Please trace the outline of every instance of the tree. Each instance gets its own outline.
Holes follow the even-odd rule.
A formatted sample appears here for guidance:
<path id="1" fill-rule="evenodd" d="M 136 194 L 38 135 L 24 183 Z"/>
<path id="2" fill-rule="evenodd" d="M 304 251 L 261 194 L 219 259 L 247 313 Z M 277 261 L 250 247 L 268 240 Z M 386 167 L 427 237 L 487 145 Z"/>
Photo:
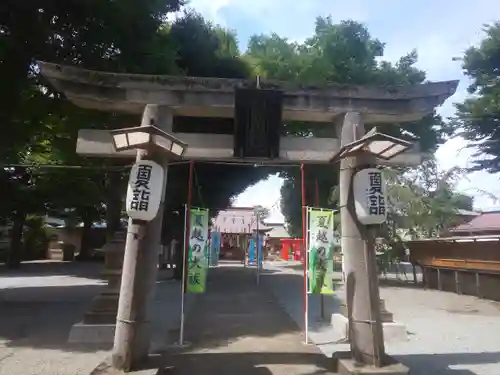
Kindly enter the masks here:
<path id="1" fill-rule="evenodd" d="M 405 259 L 406 249 L 404 242 L 409 237 L 413 239 L 438 237 L 446 234 L 447 230 L 457 224 L 457 220 L 460 210 L 472 210 L 473 198 L 464 194 L 456 192 L 456 185 L 460 179 L 464 178 L 465 170 L 458 168 L 442 171 L 438 169 L 435 158 L 426 159 L 418 168 L 406 169 L 402 168 L 396 169 L 385 168 L 384 173 L 387 180 L 388 206 L 388 215 L 387 222 L 381 234 L 385 241 L 378 244 L 379 257 L 378 258 L 380 271 L 386 273 L 391 264 L 396 264 Z"/>
<path id="2" fill-rule="evenodd" d="M 254 211 L 255 211 L 258 217 L 260 222 L 261 222 L 267 218 L 268 218 L 270 214 L 270 210 L 267 208 L 261 205 L 258 205 L 254 207 Z"/>
<path id="3" fill-rule="evenodd" d="M 159 61 L 158 55 L 149 53 L 160 44 L 160 37 L 157 32 L 159 26 L 168 12 L 178 10 L 180 4 L 179 0 L 160 1 L 152 0 L 141 2 L 123 2 L 92 0 L 83 2 L 78 0 L 72 0 L 61 2 L 46 0 L 34 3 L 5 0 L 0 10 L 0 78 L 3 83 L 0 93 L 4 101 L 0 113 L 0 124 L 9 130 L 0 141 L 1 160 L 6 160 L 6 155 L 12 155 L 28 141 L 30 134 L 37 131 L 38 127 L 26 127 L 27 119 L 41 112 L 34 114 L 26 100 L 39 83 L 35 61 L 39 59 L 84 66 L 88 68 L 136 72 L 146 68 L 151 71 L 162 65 L 164 70 L 165 60 Z"/>
<path id="4" fill-rule="evenodd" d="M 372 37 L 366 27 L 354 21 L 343 21 L 337 25 L 333 23 L 331 17 L 318 17 L 314 34 L 302 43 L 291 42 L 275 34 L 254 36 L 250 40 L 246 57 L 258 73 L 267 78 L 292 81 L 308 84 L 322 84 L 328 82 L 352 84 L 391 85 L 418 84 L 425 80 L 425 73 L 414 67 L 418 55 L 413 51 L 402 57 L 395 65 L 378 59 L 383 56 L 384 44 L 379 40 Z M 404 138 L 411 135 L 419 138 L 423 151 L 432 152 L 443 141 L 442 130 L 443 125 L 439 116 L 432 114 L 417 123 L 398 124 L 383 128 L 384 132 Z M 293 233 L 300 236 L 301 226 L 300 174 L 298 170 L 281 172 L 285 180 L 282 190 L 282 206 L 283 213 Z M 320 195 L 319 204 L 323 207 L 332 206 L 328 201 L 331 188 L 337 184 L 337 174 L 331 166 L 311 166 L 306 166 L 306 205 L 314 204 L 315 181 L 318 181 Z M 333 124 L 319 126 L 301 122 L 286 122 L 285 127 L 287 134 L 307 136 L 335 136 Z"/>
<path id="5" fill-rule="evenodd" d="M 384 168 L 383 172 L 386 180 L 388 213 L 386 222 L 379 234 L 385 241 L 377 243 L 379 270 L 385 273 L 390 265 L 398 263 L 404 259 L 406 247 L 403 242 L 408 239 L 428 238 L 446 235 L 447 230 L 456 225 L 460 210 L 473 211 L 473 197 L 456 191 L 456 185 L 465 176 L 465 169 L 455 168 L 445 171 L 439 170 L 435 158 L 429 158 L 416 168 Z M 339 196 L 339 188 L 334 186 L 330 200 L 334 206 L 338 206 Z"/>
<path id="6" fill-rule="evenodd" d="M 36 64 L 38 59 L 83 66 L 88 68 L 135 72 L 146 71 L 156 74 L 160 68 L 164 71 L 173 65 L 175 53 L 172 49 L 160 54 L 149 53 L 165 45 L 166 38 L 158 30 L 167 12 L 177 10 L 181 4 L 177 0 L 136 2 L 90 1 L 84 2 L 73 0 L 62 2 L 47 0 L 35 3 L 8 1 L 0 8 L 0 78 L 3 82 L 0 93 L 4 99 L 0 111 L 0 122 L 6 131 L 0 141 L 0 158 L 3 162 L 15 164 L 34 163 L 42 159 L 46 162 L 64 164 L 71 160 L 82 164 L 81 158 L 75 157 L 74 147 L 77 129 L 83 124 L 87 126 L 110 127 L 117 125 L 111 121 L 116 116 L 78 109 L 67 102 L 40 79 Z M 47 178 L 48 173 L 39 174 L 35 168 L 17 167 L 0 170 L 0 190 L 9 191 L 9 205 L 2 205 L 1 218 L 12 222 L 11 252 L 9 265 L 17 266 L 21 258 L 19 252 L 24 223 L 27 213 L 46 211 L 49 201 L 43 200 L 39 187 L 46 193 L 51 181 L 54 189 L 68 180 Z M 83 193 L 89 192 L 84 183 L 79 183 L 57 198 L 76 196 L 83 197 Z M 90 202 L 85 202 L 86 208 L 82 213 L 88 217 Z"/>
<path id="7" fill-rule="evenodd" d="M 234 33 L 211 24 L 194 12 L 187 12 L 171 24 L 161 24 L 167 11 L 178 9 L 179 1 L 143 3 L 90 2 L 88 7 L 71 0 L 62 8 L 52 8 L 50 2 L 36 5 L 43 14 L 32 27 L 45 36 L 35 44 L 26 43 L 26 67 L 17 84 L 20 93 L 34 93 L 26 96 L 26 102 L 33 97 L 38 100 L 28 104 L 18 99 L 19 109 L 5 114 L 6 124 L 10 122 L 15 129 L 24 129 L 23 133 L 6 141 L 9 146 L 6 160 L 13 163 L 43 163 L 83 165 L 83 170 L 71 172 L 72 176 L 68 179 L 61 178 L 60 172 L 46 170 L 38 175 L 38 187 L 44 193 L 44 209 L 70 209 L 82 220 L 88 224 L 99 215 L 104 203 L 109 208 L 109 197 L 104 188 L 109 185 L 105 167 L 101 170 L 92 169 L 102 164 L 102 160 L 86 160 L 75 155 L 74 149 L 78 128 L 110 129 L 139 121 L 138 116 L 126 116 L 77 108 L 69 103 L 49 86 L 42 87 L 44 83 L 37 74 L 35 61 L 39 59 L 81 66 L 87 68 L 122 72 L 242 78 L 251 76 L 251 68 L 239 55 Z M 232 197 L 268 174 L 267 168 L 249 168 L 233 166 L 200 164 L 196 166 L 196 178 L 193 204 L 215 208 L 214 213 L 228 205 Z M 177 211 L 186 200 L 187 166 L 171 167 L 168 185 L 165 238 L 175 232 L 182 232 L 182 220 L 173 220 L 172 212 Z M 14 8 L 12 13 L 1 14 L 2 20 L 10 29 L 1 36 L 11 38 L 9 42 L 25 45 L 22 41 L 24 21 L 21 7 Z M 176 125 L 180 131 L 207 132 L 204 119 L 180 118 Z M 231 132 L 232 125 L 224 119 L 214 119 L 212 124 L 216 132 Z M 9 189 L 24 179 L 14 177 L 11 172 L 8 176 Z M 11 66 L 4 65 L 1 72 L 7 77 L 13 75 L 7 69 Z M 23 204 L 23 200 L 15 200 L 16 208 Z M 12 216 L 16 209 L 4 213 Z M 105 165 L 112 165 L 110 161 L 105 161 Z M 33 127 L 22 126 L 27 123 Z"/>
<path id="8" fill-rule="evenodd" d="M 426 238 L 440 236 L 445 231 L 455 225 L 459 209 L 472 210 L 473 198 L 464 194 L 456 192 L 455 188 L 459 180 L 463 178 L 466 171 L 457 167 L 446 171 L 439 170 L 435 158 L 424 161 L 419 167 L 406 170 L 384 169 L 387 180 L 388 194 L 388 208 L 389 238 L 397 238 L 397 229 L 403 229 L 413 238 Z"/>
<path id="9" fill-rule="evenodd" d="M 500 22 L 485 27 L 486 36 L 477 47 L 472 47 L 467 50 L 463 59 L 463 65 L 464 73 L 473 81 L 467 90 L 472 96 L 468 98 L 462 103 L 456 105 L 457 111 L 456 116 L 450 123 L 451 130 L 456 135 L 460 135 L 469 142 L 469 146 L 478 149 L 474 155 L 475 159 L 470 170 L 485 170 L 492 173 L 496 173 L 500 171 L 500 73 Z"/>
<path id="10" fill-rule="evenodd" d="M 246 62 L 239 58 L 240 53 L 237 44 L 235 32 L 223 29 L 208 22 L 199 14 L 193 11 L 186 11 L 183 16 L 174 22 L 170 27 L 169 34 L 175 48 L 177 57 L 177 63 L 180 69 L 187 75 L 205 77 L 234 78 L 248 78 L 252 72 L 250 67 Z"/>
<path id="11" fill-rule="evenodd" d="M 178 65 L 183 74 L 190 76 L 206 76 L 228 78 L 249 78 L 252 74 L 252 69 L 244 59 L 240 58 L 235 35 L 232 31 L 223 29 L 208 22 L 195 12 L 187 10 L 182 17 L 178 19 L 169 26 L 169 34 L 176 53 Z M 211 208 L 211 215 L 216 215 L 219 210 L 225 208 L 231 203 L 231 199 L 269 174 L 270 168 L 261 167 L 197 163 L 194 168 L 193 195 L 192 205 Z M 163 241 L 167 244 L 173 236 L 182 237 L 184 217 L 175 213 L 183 211 L 183 205 L 187 199 L 187 190 L 189 171 L 188 165 L 171 166 L 168 177 L 167 194 L 168 200 L 165 207 Z M 204 133 L 233 134 L 233 119 L 215 118 L 211 119 L 187 117 L 189 118 L 178 118 L 174 126 L 174 131 Z"/>

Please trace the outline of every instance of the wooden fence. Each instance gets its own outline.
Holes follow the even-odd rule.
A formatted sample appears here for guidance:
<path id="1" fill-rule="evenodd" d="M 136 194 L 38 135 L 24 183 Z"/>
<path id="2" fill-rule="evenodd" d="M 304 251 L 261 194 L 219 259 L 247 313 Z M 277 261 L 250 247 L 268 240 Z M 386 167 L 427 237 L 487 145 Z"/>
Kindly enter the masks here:
<path id="1" fill-rule="evenodd" d="M 483 236 L 475 237 L 456 237 L 422 240 L 408 241 L 407 245 L 410 250 L 410 260 L 412 264 L 419 265 L 422 269 L 424 287 L 495 300 L 500 302 L 500 236 L 489 237 Z"/>

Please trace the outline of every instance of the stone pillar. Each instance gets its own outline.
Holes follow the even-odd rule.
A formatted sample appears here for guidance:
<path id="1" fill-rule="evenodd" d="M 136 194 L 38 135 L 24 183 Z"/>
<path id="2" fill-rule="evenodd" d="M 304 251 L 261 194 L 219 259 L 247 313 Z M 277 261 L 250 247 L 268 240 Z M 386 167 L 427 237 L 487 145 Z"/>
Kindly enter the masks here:
<path id="1" fill-rule="evenodd" d="M 75 343 L 114 343 L 115 329 L 121 283 L 126 233 L 122 231 L 116 233 L 104 247 L 105 259 L 104 269 L 102 273 L 103 278 L 107 280 L 106 289 L 94 298 L 89 309 L 85 314 L 83 320 L 72 327 L 67 341 Z M 148 225 L 148 237 L 146 245 L 150 254 L 158 261 L 161 247 L 161 235 L 164 201 L 165 197 L 163 197 L 157 218 Z M 159 107 L 158 112 L 158 122 L 156 126 L 169 133 L 172 131 L 173 115 L 172 111 L 166 107 Z M 138 339 L 141 350 L 146 352 L 149 345 L 149 327 L 143 331 Z M 152 288 L 144 298 L 146 305 L 151 305 L 154 297 L 154 288 Z M 158 272 L 147 272 L 148 285 L 154 285 Z M 168 165 L 165 159 L 164 167 L 165 171 L 165 186 L 167 178 Z M 145 313 L 149 315 L 149 310 L 145 308 Z"/>
<path id="2" fill-rule="evenodd" d="M 341 242 L 343 261 L 343 273 L 346 279 L 346 291 L 351 317 L 348 316 L 348 306 L 343 306 L 340 313 L 332 314 L 332 325 L 335 330 L 350 340 L 352 355 L 361 362 L 370 364 L 377 352 L 384 355 L 384 345 L 383 340 L 375 340 L 370 322 L 372 318 L 370 310 L 370 286 L 367 273 L 367 266 L 365 256 L 365 239 L 358 224 L 353 211 L 350 193 L 353 175 L 356 167 L 368 164 L 373 164 L 373 158 L 365 155 L 341 159 L 340 166 L 339 184 L 340 190 Z M 342 146 L 361 138 L 365 132 L 360 113 L 347 113 L 337 125 L 337 137 L 340 137 Z M 392 321 L 392 314 L 385 310 L 385 305 L 382 300 L 380 303 L 382 320 L 386 322 L 383 330 L 385 335 L 393 338 L 394 334 L 387 332 L 387 324 L 394 325 Z M 406 337 L 406 331 L 403 325 L 403 330 L 397 330 Z M 351 322 L 351 329 L 348 328 Z"/>
<path id="3" fill-rule="evenodd" d="M 139 241 L 139 256 L 130 265 L 134 265 L 135 275 L 130 273 L 131 267 L 127 270 L 125 265 L 121 282 L 126 284 L 121 288 L 122 298 L 126 297 L 126 293 L 130 293 L 130 297 L 119 301 L 119 314 L 126 314 L 118 317 L 119 324 L 114 341 L 113 356 L 113 363 L 123 365 L 122 369 L 133 368 L 138 368 L 148 357 L 151 342 L 152 326 L 152 311 L 158 274 L 158 264 L 161 247 L 162 227 L 164 213 L 166 188 L 168 176 L 168 159 L 159 152 L 154 159 L 164 167 L 164 183 L 158 213 L 154 219 L 146 224 L 144 237 Z M 173 113 L 167 106 L 147 105 L 143 115 L 143 124 L 149 119 L 150 123 L 154 118 L 157 127 L 168 133 L 172 133 Z M 130 358 L 122 358 L 122 354 L 129 354 Z M 125 340 L 132 340 L 129 344 L 124 343 Z M 132 282 L 135 277 L 138 282 Z M 136 321 L 129 322 L 131 318 Z M 131 301 L 131 307 L 127 303 Z M 127 281 L 131 283 L 127 286 Z"/>
<path id="4" fill-rule="evenodd" d="M 370 308 L 370 294 L 365 253 L 364 249 L 366 241 L 352 209 L 351 193 L 352 178 L 356 171 L 356 168 L 373 162 L 373 157 L 368 157 L 364 155 L 346 158 L 340 161 L 339 187 L 340 191 L 341 243 L 344 255 L 347 300 L 352 318 L 350 336 L 351 350 L 354 358 L 364 363 L 373 364 L 376 353 L 384 353 L 383 339 L 377 343 L 372 332 L 372 326 L 369 322 L 373 319 Z M 345 114 L 340 132 L 341 144 L 343 146 L 359 139 L 364 135 L 364 125 L 360 114 L 352 112 Z"/>

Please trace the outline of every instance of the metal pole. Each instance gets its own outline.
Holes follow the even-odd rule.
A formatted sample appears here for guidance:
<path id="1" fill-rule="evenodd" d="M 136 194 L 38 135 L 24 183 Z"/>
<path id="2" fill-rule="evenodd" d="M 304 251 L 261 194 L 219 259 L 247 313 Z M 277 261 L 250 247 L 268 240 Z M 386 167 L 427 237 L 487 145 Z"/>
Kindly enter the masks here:
<path id="1" fill-rule="evenodd" d="M 325 312 L 324 299 L 324 295 L 322 294 L 320 294 L 320 314 L 321 320 L 324 320 L 325 318 Z M 316 178 L 315 183 L 315 204 L 318 209 L 319 207 L 319 191 L 318 182 Z M 333 258 L 332 261 L 333 263 Z"/>
<path id="2" fill-rule="evenodd" d="M 302 216 L 302 223 L 303 245 L 303 308 L 304 318 L 305 340 L 306 345 L 309 343 L 308 334 L 308 296 L 307 292 L 308 262 L 307 235 L 307 214 L 305 188 L 305 179 L 304 166 L 302 163 L 300 167 L 301 175 L 301 194 Z"/>
<path id="3" fill-rule="evenodd" d="M 257 271 L 257 285 L 260 285 L 260 261 L 259 242 L 259 212 L 257 209 L 256 214 L 256 240 L 255 244 L 256 248 L 256 253 Z"/>
<path id="4" fill-rule="evenodd" d="M 194 170 L 194 162 L 190 160 L 189 167 L 188 189 L 187 202 L 185 208 L 184 233 L 183 260 L 182 269 L 181 303 L 181 321 L 179 339 L 179 344 L 180 346 L 184 345 L 184 334 L 185 312 L 185 298 L 187 287 L 187 281 L 189 262 L 189 252 L 190 220 L 190 213 L 192 197 L 192 190 Z"/>
<path id="5" fill-rule="evenodd" d="M 187 266 L 185 258 L 186 246 L 184 242 L 183 251 L 182 277 L 181 290 L 181 319 L 180 323 L 179 344 L 181 347 L 184 343 L 184 327 L 185 311 L 184 307 L 185 303 L 185 296 L 186 284 L 184 281 L 186 278 L 186 268 Z M 189 232 L 187 227 L 188 215 L 187 203 L 185 206 L 184 235 L 185 242 Z"/>

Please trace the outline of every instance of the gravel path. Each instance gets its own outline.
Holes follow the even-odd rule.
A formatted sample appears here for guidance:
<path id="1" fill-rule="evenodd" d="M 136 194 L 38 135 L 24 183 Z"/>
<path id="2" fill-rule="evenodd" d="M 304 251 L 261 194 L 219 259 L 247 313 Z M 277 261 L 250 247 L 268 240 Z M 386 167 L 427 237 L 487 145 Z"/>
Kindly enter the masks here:
<path id="1" fill-rule="evenodd" d="M 381 298 L 385 299 L 388 310 L 392 312 L 395 320 L 405 324 L 409 333 L 409 342 L 387 344 L 386 351 L 410 367 L 413 375 L 449 374 L 454 375 L 500 375 L 500 303 L 445 292 L 399 287 L 381 287 Z M 303 280 L 301 271 L 292 265 L 285 266 L 277 262 L 264 265 L 268 271 L 263 278 L 264 284 L 271 288 L 291 316 L 302 326 L 302 286 Z M 339 338 L 333 336 L 329 323 L 320 323 L 319 301 L 318 296 L 310 296 L 310 315 L 311 337 L 327 355 L 346 346 L 331 343 Z M 326 317 L 338 310 L 339 299 L 326 296 Z M 340 289 L 337 296 L 344 297 L 344 291 Z"/>

